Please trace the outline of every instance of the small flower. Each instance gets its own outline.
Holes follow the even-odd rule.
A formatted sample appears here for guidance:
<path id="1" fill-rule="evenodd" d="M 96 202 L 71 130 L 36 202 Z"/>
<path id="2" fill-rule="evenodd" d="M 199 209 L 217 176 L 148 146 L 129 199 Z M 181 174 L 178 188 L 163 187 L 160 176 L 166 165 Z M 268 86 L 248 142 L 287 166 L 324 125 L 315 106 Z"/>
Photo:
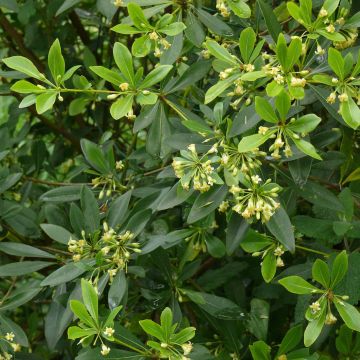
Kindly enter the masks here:
<path id="1" fill-rule="evenodd" d="M 325 49 L 322 48 L 321 45 L 317 45 L 317 50 L 316 48 L 315 54 L 320 55 L 324 55 L 325 53 Z"/>
<path id="2" fill-rule="evenodd" d="M 278 84 L 279 84 L 279 85 L 284 83 L 284 77 L 281 75 L 279 74 L 274 77 L 274 81 Z"/>
<path id="3" fill-rule="evenodd" d="M 126 81 L 125 83 L 121 83 L 119 86 L 122 92 L 123 91 L 127 91 L 129 89 L 129 85 Z"/>
<path id="4" fill-rule="evenodd" d="M 11 346 L 12 347 L 14 352 L 18 352 L 21 351 L 21 347 L 20 344 L 16 343 L 12 343 Z"/>
<path id="5" fill-rule="evenodd" d="M 336 77 L 332 78 L 332 80 L 331 80 L 333 84 L 337 84 L 339 82 L 338 78 L 334 78 Z"/>
<path id="6" fill-rule="evenodd" d="M 347 102 L 348 100 L 348 95 L 345 93 L 343 93 L 338 96 L 340 102 Z"/>
<path id="7" fill-rule="evenodd" d="M 326 28 L 325 28 L 328 33 L 334 33 L 336 29 L 335 28 L 333 24 L 328 25 Z"/>
<path id="8" fill-rule="evenodd" d="M 330 312 L 326 315 L 325 324 L 330 325 L 332 325 L 336 323 L 337 322 L 337 318 Z"/>
<path id="9" fill-rule="evenodd" d="M 122 170 L 124 168 L 124 164 L 123 161 L 119 160 L 121 161 L 116 161 L 116 165 L 115 166 L 116 170 Z"/>
<path id="10" fill-rule="evenodd" d="M 262 135 L 265 135 L 266 133 L 269 129 L 268 127 L 260 126 L 258 130 L 258 133 Z"/>
<path id="11" fill-rule="evenodd" d="M 187 145 L 189 146 L 187 147 L 189 151 L 193 152 L 191 153 L 196 153 L 196 148 L 195 144 L 189 144 L 191 145 Z"/>
<path id="12" fill-rule="evenodd" d="M 102 344 L 101 349 L 101 353 L 104 357 L 105 356 L 109 354 L 111 349 L 104 344 Z"/>
<path id="13" fill-rule="evenodd" d="M 251 176 L 251 179 L 253 183 L 258 184 L 263 180 L 259 177 L 261 176 L 256 175 L 252 175 L 254 176 Z"/>
<path id="14" fill-rule="evenodd" d="M 282 259 L 280 258 L 282 257 L 278 257 L 276 260 L 276 267 L 283 267 L 285 265 Z"/>
<path id="15" fill-rule="evenodd" d="M 311 310 L 313 314 L 315 314 L 321 310 L 321 307 L 319 302 L 317 301 L 315 302 L 314 302 L 310 305 L 309 306 L 309 307 Z"/>
<path id="16" fill-rule="evenodd" d="M 192 350 L 193 346 L 191 342 L 187 342 L 189 343 L 183 344 L 181 346 L 182 348 L 185 356 L 189 354 L 190 354 L 190 353 Z"/>
<path id="17" fill-rule="evenodd" d="M 158 34 L 154 31 L 149 34 L 149 38 L 152 40 L 157 40 L 159 38 Z"/>
<path id="18" fill-rule="evenodd" d="M 218 211 L 223 213 L 227 211 L 225 210 L 227 210 L 229 206 L 229 202 L 227 201 L 222 201 L 218 208 Z"/>
<path id="19" fill-rule="evenodd" d="M 330 104 L 331 104 L 335 103 L 336 99 L 336 94 L 337 93 L 333 92 L 327 97 L 326 102 Z"/>
<path id="20" fill-rule="evenodd" d="M 6 340 L 12 342 L 14 339 L 15 338 L 15 334 L 12 332 L 8 333 L 6 333 L 5 338 Z"/>
<path id="21" fill-rule="evenodd" d="M 123 0 L 114 0 L 114 2 L 113 2 L 116 7 L 119 7 L 123 5 Z"/>
<path id="22" fill-rule="evenodd" d="M 256 67 L 252 64 L 244 64 L 244 70 L 247 72 L 253 72 L 255 68 Z"/>
<path id="23" fill-rule="evenodd" d="M 280 246 L 279 246 L 275 248 L 274 253 L 275 256 L 280 256 L 284 254 L 284 251 L 282 247 Z"/>
<path id="24" fill-rule="evenodd" d="M 105 335 L 111 337 L 115 332 L 115 330 L 114 329 L 110 327 L 106 327 L 104 333 Z"/>
<path id="25" fill-rule="evenodd" d="M 292 77 L 291 80 L 291 86 L 294 87 L 305 87 L 306 83 L 306 79 L 302 78 L 300 78 Z"/>
<path id="26" fill-rule="evenodd" d="M 77 262 L 81 260 L 81 255 L 79 254 L 74 254 L 72 258 L 74 262 Z"/>
<path id="27" fill-rule="evenodd" d="M 319 13 L 319 17 L 326 17 L 328 14 L 327 10 L 323 8 L 322 7 Z"/>

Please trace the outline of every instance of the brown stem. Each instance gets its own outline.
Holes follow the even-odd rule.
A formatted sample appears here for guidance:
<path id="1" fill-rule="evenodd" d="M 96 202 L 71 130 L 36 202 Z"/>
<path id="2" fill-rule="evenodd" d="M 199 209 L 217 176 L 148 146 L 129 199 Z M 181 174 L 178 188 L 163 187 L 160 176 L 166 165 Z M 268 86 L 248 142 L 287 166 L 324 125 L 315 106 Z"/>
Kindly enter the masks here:
<path id="1" fill-rule="evenodd" d="M 23 176 L 23 179 L 35 183 L 37 183 L 52 186 L 62 186 L 81 185 L 93 185 L 90 183 L 71 183 L 65 182 L 49 181 L 35 178 L 26 176 Z"/>

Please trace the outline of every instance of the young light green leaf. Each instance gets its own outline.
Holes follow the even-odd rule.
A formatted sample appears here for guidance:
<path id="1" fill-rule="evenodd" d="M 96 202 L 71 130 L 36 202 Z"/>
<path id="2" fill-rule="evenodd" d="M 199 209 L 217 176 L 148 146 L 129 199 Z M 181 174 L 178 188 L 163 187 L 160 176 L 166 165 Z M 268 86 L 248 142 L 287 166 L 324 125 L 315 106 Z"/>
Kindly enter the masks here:
<path id="1" fill-rule="evenodd" d="M 50 48 L 48 56 L 48 63 L 52 76 L 54 80 L 57 84 L 61 82 L 61 80 L 65 73 L 65 62 L 62 54 L 61 49 L 60 43 L 58 39 L 56 39 Z"/>
<path id="2" fill-rule="evenodd" d="M 113 52 L 114 59 L 116 64 L 124 76 L 131 85 L 134 85 L 135 81 L 135 78 L 133 66 L 132 56 L 130 52 L 126 46 L 118 42 L 117 41 L 114 45 Z"/>
<path id="3" fill-rule="evenodd" d="M 317 259 L 316 260 L 313 265 L 312 270 L 312 275 L 313 279 L 317 281 L 319 283 L 325 288 L 329 288 L 330 284 L 330 272 L 328 266 L 323 260 Z"/>
<path id="4" fill-rule="evenodd" d="M 332 265 L 331 276 L 331 287 L 334 288 L 343 278 L 346 274 L 348 269 L 348 257 L 345 250 L 344 250 L 338 254 L 335 259 Z"/>
<path id="5" fill-rule="evenodd" d="M 25 74 L 29 76 L 37 79 L 43 81 L 44 77 L 30 60 L 24 57 L 20 56 L 15 56 L 7 58 L 1 60 L 10 68 L 16 70 Z"/>
<path id="6" fill-rule="evenodd" d="M 294 276 L 285 277 L 285 278 L 279 280 L 279 283 L 286 288 L 289 292 L 300 295 L 318 293 L 319 289 L 312 285 L 301 277 L 299 276 L 294 275 Z"/>
<path id="7" fill-rule="evenodd" d="M 277 123 L 278 119 L 270 103 L 265 99 L 259 96 L 258 95 L 255 99 L 255 108 L 256 112 L 260 115 L 260 117 L 266 121 L 273 123 Z"/>
<path id="8" fill-rule="evenodd" d="M 96 323 L 98 322 L 98 297 L 97 293 L 95 289 L 89 281 L 83 278 L 81 281 L 82 295 L 84 303 L 89 313 Z"/>
<path id="9" fill-rule="evenodd" d="M 240 38 L 239 43 L 240 51 L 242 58 L 245 63 L 248 63 L 252 53 L 253 52 L 256 41 L 256 35 L 252 27 L 249 27 L 245 29 L 240 33 Z"/>

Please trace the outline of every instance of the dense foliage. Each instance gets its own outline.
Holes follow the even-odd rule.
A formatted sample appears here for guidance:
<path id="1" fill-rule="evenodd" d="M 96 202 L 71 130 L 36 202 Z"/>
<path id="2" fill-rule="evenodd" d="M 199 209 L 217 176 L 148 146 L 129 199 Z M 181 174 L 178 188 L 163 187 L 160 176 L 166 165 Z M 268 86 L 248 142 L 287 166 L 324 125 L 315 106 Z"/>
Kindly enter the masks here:
<path id="1" fill-rule="evenodd" d="M 359 0 L 303 0 L 297 1 L 237 0 L 0 0 L 0 232 L 0 359 L 164 359 L 177 360 L 360 359 L 360 314 L 357 308 L 360 298 L 360 141 L 360 53 L 357 40 L 360 23 Z"/>

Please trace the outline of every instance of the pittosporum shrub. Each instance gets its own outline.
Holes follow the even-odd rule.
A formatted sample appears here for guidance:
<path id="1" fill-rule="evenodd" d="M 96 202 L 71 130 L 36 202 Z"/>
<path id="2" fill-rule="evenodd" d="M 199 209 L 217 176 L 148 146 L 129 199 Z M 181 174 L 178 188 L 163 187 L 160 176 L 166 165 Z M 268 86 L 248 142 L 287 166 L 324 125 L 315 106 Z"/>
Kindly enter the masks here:
<path id="1" fill-rule="evenodd" d="M 360 56 L 357 39 L 360 22 L 359 1 L 339 0 L 266 1 L 262 0 L 87 0 L 0 0 L 1 87 L 0 122 L 0 230 L 0 359 L 168 359 L 175 360 L 360 359 L 360 316 L 357 306 L 360 299 L 360 152 L 359 148 L 360 102 Z"/>

